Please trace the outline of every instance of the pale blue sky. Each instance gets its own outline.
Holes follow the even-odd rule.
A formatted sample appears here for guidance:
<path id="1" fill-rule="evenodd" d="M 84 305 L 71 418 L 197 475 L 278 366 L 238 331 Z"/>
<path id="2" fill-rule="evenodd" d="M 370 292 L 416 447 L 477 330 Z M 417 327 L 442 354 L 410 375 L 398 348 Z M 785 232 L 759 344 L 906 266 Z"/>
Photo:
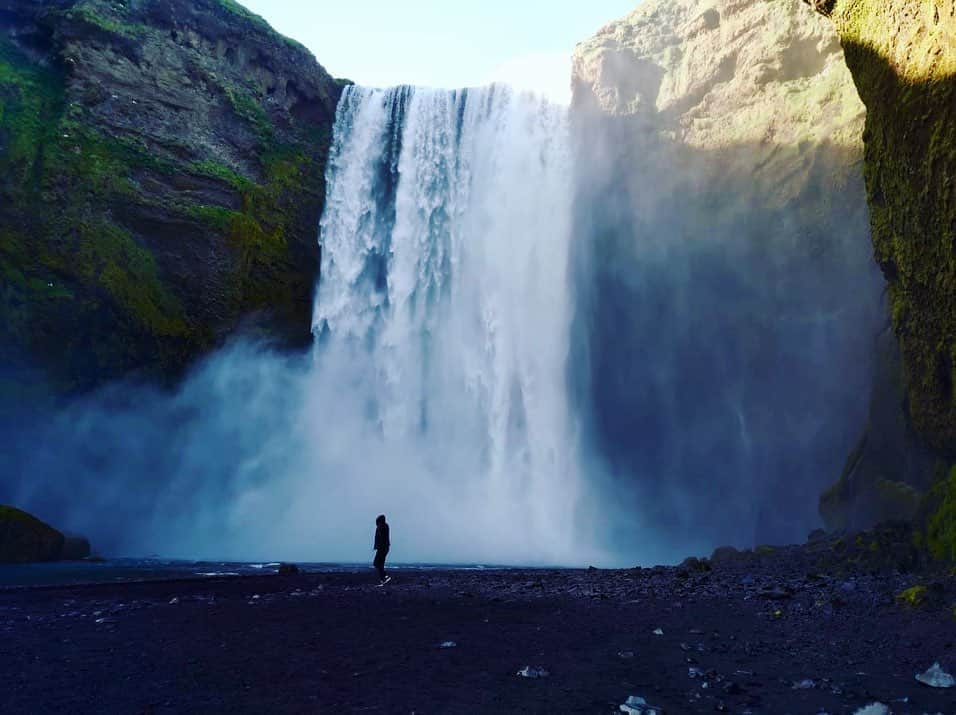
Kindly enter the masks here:
<path id="1" fill-rule="evenodd" d="M 623 16 L 638 6 L 637 0 L 241 0 L 249 9 L 263 16 L 278 30 L 306 45 L 333 76 L 345 77 L 368 86 L 387 86 L 403 83 L 441 87 L 469 86 L 507 78 L 522 87 L 540 89 L 553 94 L 566 92 L 569 79 L 569 58 L 575 44 L 588 38 L 605 23 Z"/>

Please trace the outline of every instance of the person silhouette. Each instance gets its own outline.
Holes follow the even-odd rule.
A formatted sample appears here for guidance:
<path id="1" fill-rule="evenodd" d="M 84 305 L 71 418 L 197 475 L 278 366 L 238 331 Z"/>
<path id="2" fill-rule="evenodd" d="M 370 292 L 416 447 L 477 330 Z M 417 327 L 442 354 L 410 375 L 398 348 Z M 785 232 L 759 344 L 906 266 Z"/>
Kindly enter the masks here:
<path id="1" fill-rule="evenodd" d="M 392 579 L 386 574 L 385 567 L 385 561 L 390 548 L 390 540 L 389 525 L 387 524 L 385 515 L 381 514 L 376 519 L 376 526 L 373 549 L 377 553 L 372 564 L 378 572 L 380 581 L 379 586 L 387 583 Z"/>

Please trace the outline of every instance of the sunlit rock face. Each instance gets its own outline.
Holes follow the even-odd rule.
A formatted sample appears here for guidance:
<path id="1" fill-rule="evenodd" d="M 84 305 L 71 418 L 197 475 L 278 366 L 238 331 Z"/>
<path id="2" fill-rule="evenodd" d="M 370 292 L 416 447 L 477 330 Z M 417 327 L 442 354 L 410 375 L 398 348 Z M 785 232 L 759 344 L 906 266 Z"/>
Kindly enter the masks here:
<path id="1" fill-rule="evenodd" d="M 857 94 L 833 26 L 798 3 L 785 2 L 676 0 L 644 3 L 623 20 L 609 24 L 594 37 L 577 47 L 574 65 L 574 106 L 580 112 L 630 118 L 634 131 L 655 133 L 679 146 L 723 153 L 714 170 L 750 173 L 755 181 L 775 185 L 775 191 L 765 193 L 782 202 L 798 197 L 809 181 L 814 160 L 828 155 L 830 180 L 841 184 L 859 179 L 865 109 Z M 832 148 L 846 149 L 837 158 Z M 750 152 L 740 152 L 741 145 L 748 145 Z"/>
<path id="2" fill-rule="evenodd" d="M 835 479 L 865 424 L 874 340 L 881 320 L 879 275 L 871 256 L 861 166 L 864 113 L 833 28 L 802 4 L 790 2 L 665 0 L 647 3 L 578 46 L 575 54 L 572 111 L 578 162 L 575 269 L 578 312 L 575 364 L 581 366 L 576 384 L 602 474 L 632 518 L 617 533 L 621 541 L 657 539 L 685 551 L 719 541 L 738 543 L 802 538 L 818 522 L 818 495 Z"/>

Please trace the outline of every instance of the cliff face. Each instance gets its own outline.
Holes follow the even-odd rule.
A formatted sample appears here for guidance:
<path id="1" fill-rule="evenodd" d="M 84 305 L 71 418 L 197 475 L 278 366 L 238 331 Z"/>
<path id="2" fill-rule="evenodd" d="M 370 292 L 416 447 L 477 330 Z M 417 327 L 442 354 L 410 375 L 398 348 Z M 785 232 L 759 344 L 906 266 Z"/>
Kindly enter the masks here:
<path id="1" fill-rule="evenodd" d="M 926 460 L 906 478 L 920 496 L 926 491 L 921 508 L 935 552 L 955 549 L 952 536 L 934 534 L 934 523 L 945 521 L 940 515 L 948 503 L 951 520 L 954 478 L 944 479 L 946 462 L 956 454 L 956 263 L 956 4 L 951 0 L 890 0 L 816 0 L 808 4 L 831 19 L 840 36 L 850 70 L 867 109 L 865 137 L 865 172 L 875 254 L 887 283 L 894 331 L 902 358 L 897 418 L 918 442 L 930 445 L 936 456 L 935 468 Z M 928 489 L 935 475 L 937 484 Z"/>
<path id="2" fill-rule="evenodd" d="M 866 131 L 866 178 L 876 256 L 888 284 L 894 327 L 903 356 L 909 412 L 916 429 L 934 448 L 948 454 L 956 453 L 956 396 L 953 389 L 956 366 L 956 262 L 952 253 L 956 240 L 956 56 L 956 4 L 952 0 L 876 2 L 858 0 L 829 3 L 829 14 L 842 37 L 848 63 L 868 111 Z"/>
<path id="3" fill-rule="evenodd" d="M 324 168 L 340 87 L 303 47 L 281 36 L 231 0 L 0 0 L 0 321 L 0 354 L 15 372 L 0 377 L 22 389 L 28 371 L 52 378 L 58 392 L 81 390 L 113 377 L 135 373 L 163 379 L 173 377 L 244 322 L 287 345 L 308 341 L 312 291 L 318 270 L 317 222 L 324 198 Z"/>
<path id="4" fill-rule="evenodd" d="M 881 317 L 878 272 L 872 261 L 861 167 L 864 112 L 832 26 L 797 3 L 750 0 L 648 0 L 629 16 L 607 26 L 576 50 L 573 113 L 579 151 L 578 234 L 586 237 L 576 261 L 586 318 L 580 321 L 591 378 L 595 436 L 623 484 L 639 483 L 634 503 L 660 531 L 689 529 L 712 542 L 802 538 L 817 519 L 817 496 L 839 471 L 866 418 L 873 345 Z"/>
<path id="5" fill-rule="evenodd" d="M 715 173 L 750 174 L 765 194 L 772 182 L 776 204 L 783 204 L 805 191 L 813 166 L 829 153 L 822 147 L 842 148 L 837 161 L 828 162 L 828 169 L 839 187 L 856 178 L 862 151 L 863 106 L 855 92 L 836 34 L 824 21 L 808 16 L 798 4 L 736 0 L 681 0 L 645 3 L 623 20 L 610 24 L 576 49 L 574 68 L 574 102 L 579 114 L 597 112 L 627 119 L 636 131 L 652 132 L 681 146 L 720 154 Z"/>

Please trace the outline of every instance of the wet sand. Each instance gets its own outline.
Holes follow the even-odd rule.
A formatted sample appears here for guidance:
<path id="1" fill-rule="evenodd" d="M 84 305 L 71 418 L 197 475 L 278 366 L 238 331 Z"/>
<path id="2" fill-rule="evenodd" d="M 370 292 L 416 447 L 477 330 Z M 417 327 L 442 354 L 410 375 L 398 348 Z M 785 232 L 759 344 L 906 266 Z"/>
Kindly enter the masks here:
<path id="1" fill-rule="evenodd" d="M 3 590 L 0 597 L 0 713 L 154 713 L 373 712 L 384 713 L 612 713 L 632 694 L 671 713 L 851 713 L 874 700 L 888 704 L 894 713 L 956 713 L 956 692 L 919 685 L 913 675 L 938 661 L 951 673 L 956 671 L 956 579 L 950 574 L 931 574 L 937 587 L 932 605 L 919 609 L 902 608 L 894 598 L 902 589 L 930 578 L 927 574 L 816 573 L 815 556 L 798 547 L 717 563 L 710 572 L 671 568 L 612 571 L 395 571 L 393 583 L 377 588 L 372 571 Z M 548 670 L 547 677 L 532 679 L 516 675 L 525 666 Z"/>

